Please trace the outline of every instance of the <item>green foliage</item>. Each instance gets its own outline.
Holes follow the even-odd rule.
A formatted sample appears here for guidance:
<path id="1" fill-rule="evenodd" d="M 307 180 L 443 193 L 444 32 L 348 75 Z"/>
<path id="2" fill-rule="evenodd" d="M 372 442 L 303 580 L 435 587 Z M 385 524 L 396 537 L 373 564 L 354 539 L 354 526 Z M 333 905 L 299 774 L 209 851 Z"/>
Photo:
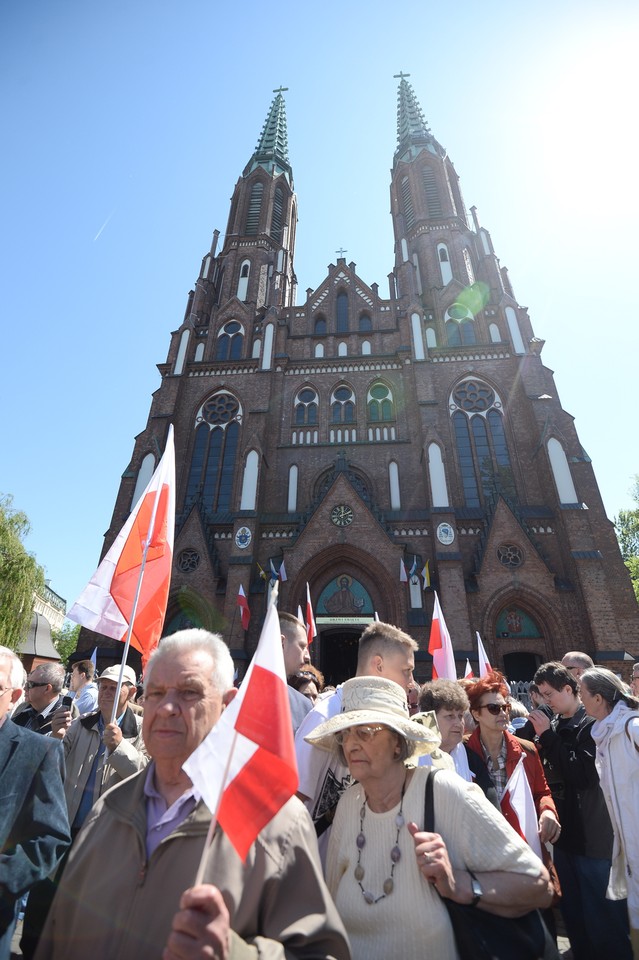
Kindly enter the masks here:
<path id="1" fill-rule="evenodd" d="M 64 665 L 68 666 L 69 657 L 75 652 L 81 627 L 79 624 L 75 624 L 66 619 L 61 630 L 52 630 L 51 635 L 53 643 Z"/>
<path id="2" fill-rule="evenodd" d="M 625 561 L 625 565 L 629 570 L 633 587 L 637 601 L 639 602 L 639 556 L 635 556 Z"/>
<path id="3" fill-rule="evenodd" d="M 27 516 L 23 512 L 15 510 L 12 505 L 13 497 L 6 495 L 0 495 L 0 643 L 14 650 L 18 649 L 25 638 L 32 614 L 34 593 L 44 588 L 44 573 L 33 555 L 27 552 L 22 542 L 29 532 L 30 526 Z"/>
<path id="4" fill-rule="evenodd" d="M 637 509 L 621 510 L 614 521 L 618 540 L 623 558 L 630 574 L 635 594 L 639 602 L 639 474 L 634 479 L 634 484 L 632 494 L 633 498 L 638 505 Z"/>

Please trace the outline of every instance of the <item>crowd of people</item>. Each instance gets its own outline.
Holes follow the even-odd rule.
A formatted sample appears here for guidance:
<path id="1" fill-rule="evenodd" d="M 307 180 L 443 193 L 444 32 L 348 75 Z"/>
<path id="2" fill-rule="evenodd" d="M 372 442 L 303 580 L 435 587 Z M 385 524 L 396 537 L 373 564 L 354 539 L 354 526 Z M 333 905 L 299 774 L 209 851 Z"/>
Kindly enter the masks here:
<path id="1" fill-rule="evenodd" d="M 233 660 L 222 638 L 203 630 L 184 630 L 163 640 L 148 663 L 141 693 L 132 668 L 108 667 L 97 677 L 90 659 L 75 663 L 69 679 L 59 663 L 38 664 L 26 678 L 20 659 L 0 646 L 0 960 L 8 960 L 17 917 L 23 915 L 20 949 L 25 958 L 64 960 L 95 958 L 187 960 L 194 958 L 302 958 L 436 960 L 469 956 L 455 921 L 455 906 L 491 919 L 506 945 L 514 918 L 533 917 L 540 938 L 520 960 L 554 956 L 556 906 L 560 910 L 575 960 L 639 959 L 639 817 L 632 790 L 639 777 L 639 664 L 635 664 L 631 686 L 578 650 L 538 667 L 525 705 L 513 698 L 506 678 L 495 669 L 479 679 L 414 681 L 416 641 L 394 626 L 375 621 L 361 633 L 355 676 L 333 689 L 310 661 L 305 625 L 291 614 L 280 613 L 280 631 L 300 789 L 262 830 L 243 861 L 218 825 L 198 871 L 212 816 L 183 767 L 235 696 Z"/>

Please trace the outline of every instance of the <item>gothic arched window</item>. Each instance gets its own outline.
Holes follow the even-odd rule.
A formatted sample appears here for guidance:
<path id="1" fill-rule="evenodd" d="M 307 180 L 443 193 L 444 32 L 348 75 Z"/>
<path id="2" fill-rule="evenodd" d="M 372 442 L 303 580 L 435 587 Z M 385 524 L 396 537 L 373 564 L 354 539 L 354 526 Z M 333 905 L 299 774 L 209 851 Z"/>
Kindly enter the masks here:
<path id="1" fill-rule="evenodd" d="M 440 271 L 443 285 L 446 286 L 452 279 L 452 270 L 447 246 L 443 243 L 439 243 L 437 246 L 437 253 L 440 267 Z"/>
<path id="2" fill-rule="evenodd" d="M 347 294 L 342 292 L 337 295 L 336 302 L 336 333 L 344 333 L 349 331 L 349 321 L 348 298 Z"/>
<path id="3" fill-rule="evenodd" d="M 372 332 L 372 323 L 370 315 L 366 313 L 362 313 L 359 319 L 359 332 Z"/>
<path id="4" fill-rule="evenodd" d="M 451 396 L 450 404 L 462 484 L 466 506 L 479 508 L 483 499 L 490 499 L 500 493 L 513 498 L 515 493 L 514 483 L 504 426 L 501 401 L 489 385 L 478 380 L 468 378 L 457 385 Z"/>
<path id="5" fill-rule="evenodd" d="M 251 263 L 249 259 L 245 259 L 241 264 L 240 268 L 240 272 L 238 280 L 237 293 L 237 297 L 240 301 L 244 301 L 247 299 L 248 287 Z"/>
<path id="6" fill-rule="evenodd" d="M 368 413 L 368 420 L 374 422 L 390 421 L 395 419 L 394 412 L 394 406 L 392 394 L 388 386 L 382 383 L 376 383 L 369 389 L 367 401 Z"/>
<path id="7" fill-rule="evenodd" d="M 333 423 L 353 423 L 355 419 L 355 397 L 351 388 L 342 385 L 336 388 L 333 392 L 331 398 L 331 419 Z"/>
<path id="8" fill-rule="evenodd" d="M 294 420 L 296 425 L 313 425 L 318 423 L 318 396 L 315 390 L 309 387 L 305 387 L 297 394 L 294 405 Z"/>
<path id="9" fill-rule="evenodd" d="M 226 323 L 218 333 L 216 355 L 216 360 L 236 360 L 241 359 L 243 346 L 243 329 L 240 323 L 234 320 Z"/>
<path id="10" fill-rule="evenodd" d="M 401 182 L 401 196 L 406 230 L 410 231 L 414 225 L 414 212 L 412 199 L 408 177 L 404 177 Z"/>
<path id="11" fill-rule="evenodd" d="M 275 190 L 273 202 L 273 209 L 271 223 L 271 236 L 277 243 L 281 243 L 283 234 L 283 222 L 284 200 L 284 194 L 282 188 L 278 186 Z"/>
<path id="12" fill-rule="evenodd" d="M 471 345 L 476 343 L 476 338 L 473 314 L 468 308 L 458 303 L 453 303 L 447 310 L 445 316 L 445 323 L 448 345 L 452 346 Z"/>
<path id="13" fill-rule="evenodd" d="M 242 411 L 237 399 L 226 391 L 221 391 L 206 399 L 196 417 L 195 436 L 186 493 L 187 504 L 199 497 L 205 508 L 214 512 L 230 511 Z"/>
<path id="14" fill-rule="evenodd" d="M 436 179 L 435 173 L 432 167 L 425 165 L 422 170 L 423 184 L 426 198 L 429 217 L 439 217 L 443 216 L 442 206 Z"/>
<path id="15" fill-rule="evenodd" d="M 245 235 L 256 235 L 258 232 L 262 200 L 264 187 L 262 182 L 256 181 L 252 186 L 246 218 L 245 231 Z"/>
<path id="16" fill-rule="evenodd" d="M 327 332 L 327 325 L 326 318 L 320 315 L 315 319 L 314 330 L 314 335 L 325 335 Z"/>

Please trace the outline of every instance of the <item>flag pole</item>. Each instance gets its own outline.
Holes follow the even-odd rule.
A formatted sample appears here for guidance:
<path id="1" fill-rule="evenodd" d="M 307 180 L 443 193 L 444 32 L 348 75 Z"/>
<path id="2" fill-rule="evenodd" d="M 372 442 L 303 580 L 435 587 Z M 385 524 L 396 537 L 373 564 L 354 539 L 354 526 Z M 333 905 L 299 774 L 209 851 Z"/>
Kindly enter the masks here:
<path id="1" fill-rule="evenodd" d="M 166 466 L 163 462 L 163 473 L 158 479 L 158 486 L 156 490 L 147 536 L 144 543 L 144 547 L 139 574 L 128 627 L 124 644 L 124 648 L 120 665 L 120 670 L 116 687 L 111 719 L 111 723 L 116 723 L 119 697 L 123 681 L 123 675 L 130 646 L 134 623 L 142 585 L 148 552 L 154 532 L 156 518 L 165 478 Z M 172 423 L 169 428 L 169 433 L 167 439 L 167 446 L 170 441 L 173 430 Z"/>
<path id="2" fill-rule="evenodd" d="M 218 795 L 217 805 L 215 811 L 212 811 L 212 815 L 196 875 L 194 885 L 196 886 L 202 883 L 205 869 L 205 865 L 207 856 L 212 843 L 214 833 L 216 828 L 219 809 L 225 790 L 238 736 L 238 732 L 235 730 L 232 743 L 226 763 L 222 779 L 222 785 Z M 277 606 L 278 582 L 277 580 L 269 600 L 269 605 Z"/>

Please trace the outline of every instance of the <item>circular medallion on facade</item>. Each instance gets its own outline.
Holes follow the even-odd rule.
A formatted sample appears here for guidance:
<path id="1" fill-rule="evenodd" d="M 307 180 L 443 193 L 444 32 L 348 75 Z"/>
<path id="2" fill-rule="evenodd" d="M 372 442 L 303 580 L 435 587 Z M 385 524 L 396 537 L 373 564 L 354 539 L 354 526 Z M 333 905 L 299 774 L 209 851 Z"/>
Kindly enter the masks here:
<path id="1" fill-rule="evenodd" d="M 506 567 L 515 568 L 520 567 L 524 561 L 524 556 L 522 550 L 517 546 L 510 543 L 500 545 L 497 549 L 497 556 L 500 563 Z"/>
<path id="2" fill-rule="evenodd" d="M 330 518 L 333 524 L 339 527 L 344 527 L 349 525 L 353 522 L 354 514 L 352 508 L 347 505 L 341 504 L 334 507 L 331 512 Z"/>
<path id="3" fill-rule="evenodd" d="M 445 545 L 449 545 L 455 541 L 455 532 L 452 526 L 448 522 L 443 522 L 438 525 L 436 532 L 437 537 L 440 542 Z"/>
<path id="4" fill-rule="evenodd" d="M 181 552 L 177 558 L 176 565 L 181 572 L 188 573 L 192 572 L 199 566 L 200 560 L 200 555 L 195 549 L 186 549 Z"/>
<path id="5" fill-rule="evenodd" d="M 235 544 L 240 549 L 245 549 L 251 544 L 252 536 L 250 529 L 246 526 L 242 526 L 237 531 L 235 537 Z"/>

